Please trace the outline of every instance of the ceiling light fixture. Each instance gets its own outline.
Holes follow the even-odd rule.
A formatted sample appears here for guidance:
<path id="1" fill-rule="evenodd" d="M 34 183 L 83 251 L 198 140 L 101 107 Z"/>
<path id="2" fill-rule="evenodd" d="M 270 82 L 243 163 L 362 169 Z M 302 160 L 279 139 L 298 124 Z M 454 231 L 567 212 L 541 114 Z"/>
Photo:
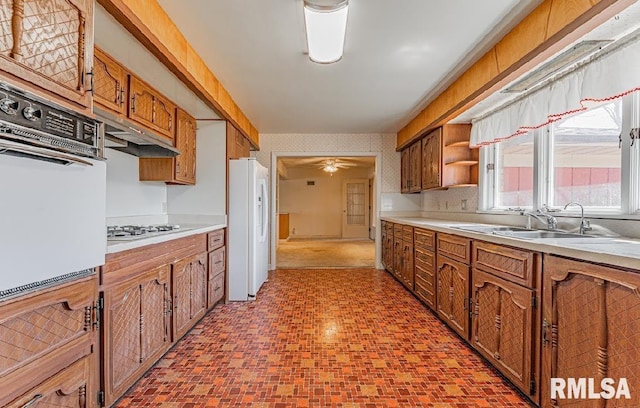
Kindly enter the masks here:
<path id="1" fill-rule="evenodd" d="M 338 167 L 336 165 L 335 161 L 331 160 L 328 160 L 324 165 L 322 168 L 322 170 L 331 174 L 331 175 L 336 172 L 338 171 Z"/>
<path id="2" fill-rule="evenodd" d="M 343 56 L 348 10 L 348 0 L 344 0 L 332 5 L 318 4 L 312 2 L 308 0 L 304 0 L 304 12 L 306 28 L 307 42 L 309 57 L 313 62 L 327 64 L 333 63 L 339 61 Z"/>

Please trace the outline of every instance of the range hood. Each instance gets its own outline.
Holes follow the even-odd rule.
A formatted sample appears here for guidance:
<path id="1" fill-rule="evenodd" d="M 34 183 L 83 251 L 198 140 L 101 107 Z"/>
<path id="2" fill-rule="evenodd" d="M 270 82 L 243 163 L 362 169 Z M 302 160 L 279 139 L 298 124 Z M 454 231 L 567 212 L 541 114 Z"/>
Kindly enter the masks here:
<path id="1" fill-rule="evenodd" d="M 139 157 L 174 157 L 180 154 L 179 150 L 169 144 L 161 137 L 137 126 L 130 122 L 112 113 L 94 106 L 94 112 L 98 121 L 103 122 L 105 126 L 105 147 L 124 152 Z"/>

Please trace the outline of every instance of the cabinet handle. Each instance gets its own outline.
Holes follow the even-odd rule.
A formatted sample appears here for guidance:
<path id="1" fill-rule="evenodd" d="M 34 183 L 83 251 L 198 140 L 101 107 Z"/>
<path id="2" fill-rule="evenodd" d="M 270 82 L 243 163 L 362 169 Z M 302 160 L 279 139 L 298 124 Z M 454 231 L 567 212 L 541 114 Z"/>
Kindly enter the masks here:
<path id="1" fill-rule="evenodd" d="M 466 296 L 464 299 L 464 310 L 467 310 L 468 308 L 468 304 L 469 300 Z"/>
<path id="2" fill-rule="evenodd" d="M 121 107 L 124 105 L 125 91 L 123 87 L 120 87 L 119 98 L 119 103 Z"/>
<path id="3" fill-rule="evenodd" d="M 94 95 L 94 76 L 93 67 L 92 70 L 86 73 L 87 74 L 85 75 L 90 77 L 90 87 L 91 87 L 88 91 L 90 92 L 93 97 Z"/>
<path id="4" fill-rule="evenodd" d="M 548 342 L 548 332 L 549 324 L 547 320 L 545 319 L 544 318 L 542 326 L 543 330 L 543 335 L 542 342 L 543 346 L 547 346 Z"/>
<path id="5" fill-rule="evenodd" d="M 45 395 L 42 394 L 36 394 L 33 398 L 22 406 L 22 408 L 26 408 L 31 406 L 33 405 Z"/>
<path id="6" fill-rule="evenodd" d="M 135 92 L 132 96 L 131 101 L 131 111 L 135 113 L 136 109 L 136 99 L 137 95 Z"/>

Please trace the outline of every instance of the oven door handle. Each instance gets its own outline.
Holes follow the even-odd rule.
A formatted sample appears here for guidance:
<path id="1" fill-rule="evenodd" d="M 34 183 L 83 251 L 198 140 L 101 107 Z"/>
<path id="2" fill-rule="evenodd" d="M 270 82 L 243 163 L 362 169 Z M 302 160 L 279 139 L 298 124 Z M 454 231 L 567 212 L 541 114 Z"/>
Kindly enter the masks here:
<path id="1" fill-rule="evenodd" d="M 39 147 L 8 142 L 0 141 L 0 154 L 4 154 L 50 162 L 64 165 L 77 164 L 84 166 L 94 166 L 91 162 L 84 160 L 72 155 Z"/>

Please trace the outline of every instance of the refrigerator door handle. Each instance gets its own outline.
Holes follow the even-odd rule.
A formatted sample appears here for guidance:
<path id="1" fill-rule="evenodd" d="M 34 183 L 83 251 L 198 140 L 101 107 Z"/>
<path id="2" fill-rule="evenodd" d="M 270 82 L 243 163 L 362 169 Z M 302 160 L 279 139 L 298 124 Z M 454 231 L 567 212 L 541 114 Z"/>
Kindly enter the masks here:
<path id="1" fill-rule="evenodd" d="M 262 211 L 261 218 L 262 225 L 262 229 L 260 238 L 260 242 L 264 242 L 267 237 L 267 230 L 268 224 L 267 220 L 268 216 L 267 195 L 266 180 L 260 180 L 260 192 L 262 203 L 261 209 Z"/>

